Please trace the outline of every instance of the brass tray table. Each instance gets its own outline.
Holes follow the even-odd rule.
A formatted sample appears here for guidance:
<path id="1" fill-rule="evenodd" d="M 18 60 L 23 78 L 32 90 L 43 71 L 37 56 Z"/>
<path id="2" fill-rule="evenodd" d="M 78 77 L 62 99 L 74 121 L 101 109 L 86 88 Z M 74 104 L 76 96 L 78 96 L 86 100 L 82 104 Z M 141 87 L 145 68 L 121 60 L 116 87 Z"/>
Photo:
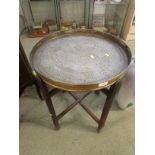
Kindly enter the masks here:
<path id="1" fill-rule="evenodd" d="M 40 41 L 35 45 L 31 52 L 30 59 L 31 65 L 33 69 L 37 74 L 41 82 L 41 85 L 44 97 L 53 121 L 55 128 L 58 129 L 60 128 L 59 121 L 63 116 L 78 104 L 97 122 L 98 126 L 97 131 L 99 132 L 104 125 L 107 117 L 115 95 L 120 84 L 120 80 L 125 74 L 129 64 L 131 60 L 131 54 L 130 50 L 126 44 L 121 40 L 107 33 L 104 33 L 87 29 L 89 30 L 82 30 L 70 32 L 65 32 L 59 31 L 51 34 Z M 99 91 L 99 90 L 106 94 L 107 98 L 104 106 L 102 110 L 101 117 L 97 118 L 95 114 L 81 101 L 93 91 Z M 59 90 L 64 90 L 68 92 L 76 101 L 59 114 L 56 114 L 52 101 L 51 96 L 55 95 Z M 73 92 L 82 92 L 86 92 L 86 94 L 79 98 Z M 52 91 L 47 90 L 49 86 L 55 87 Z"/>

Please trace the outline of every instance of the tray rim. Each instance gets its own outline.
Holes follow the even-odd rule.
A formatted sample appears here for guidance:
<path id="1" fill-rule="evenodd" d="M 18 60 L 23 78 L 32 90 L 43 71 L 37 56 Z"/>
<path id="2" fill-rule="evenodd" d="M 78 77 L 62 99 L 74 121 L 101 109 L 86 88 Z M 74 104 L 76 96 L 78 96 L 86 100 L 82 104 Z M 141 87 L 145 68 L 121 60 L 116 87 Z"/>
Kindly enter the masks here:
<path id="1" fill-rule="evenodd" d="M 39 77 L 48 85 L 56 88 L 68 91 L 93 91 L 102 89 L 108 87 L 112 85 L 116 82 L 121 80 L 125 74 L 131 61 L 131 57 L 132 57 L 130 48 L 127 45 L 124 41 L 117 37 L 113 35 L 106 32 L 102 32 L 96 31 L 92 29 L 88 29 L 84 30 L 68 31 L 57 31 L 48 35 L 35 44 L 31 51 L 30 56 L 30 64 L 32 68 L 32 70 L 36 72 Z M 66 83 L 50 79 L 51 78 L 46 77 L 38 72 L 39 71 L 35 70 L 33 63 L 33 57 L 38 48 L 43 44 L 49 40 L 53 40 L 61 38 L 68 36 L 73 36 L 76 35 L 82 35 L 91 36 L 101 38 L 107 38 L 113 41 L 123 48 L 123 50 L 127 56 L 128 60 L 128 66 L 117 75 L 110 79 L 106 81 L 101 83 L 87 84 L 78 84 L 80 85 L 74 84 Z"/>

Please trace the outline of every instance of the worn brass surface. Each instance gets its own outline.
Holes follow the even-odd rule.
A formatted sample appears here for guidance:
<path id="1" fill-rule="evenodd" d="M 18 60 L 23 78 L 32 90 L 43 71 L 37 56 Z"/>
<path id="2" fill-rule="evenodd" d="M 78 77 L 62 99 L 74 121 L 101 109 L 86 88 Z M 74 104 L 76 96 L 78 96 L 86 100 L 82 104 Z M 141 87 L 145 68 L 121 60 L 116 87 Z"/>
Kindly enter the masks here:
<path id="1" fill-rule="evenodd" d="M 121 73 L 105 82 L 101 83 L 88 84 L 82 85 L 75 85 L 58 81 L 53 80 L 46 77 L 37 72 L 34 67 L 33 58 L 34 54 L 40 46 L 50 39 L 51 40 L 53 40 L 65 37 L 66 36 L 76 36 L 80 35 L 93 36 L 99 38 L 107 38 L 113 41 L 119 45 L 124 51 L 128 59 L 128 65 L 130 64 L 131 58 L 131 52 L 129 48 L 123 41 L 118 38 L 107 33 L 104 33 L 88 29 L 86 30 L 82 30 L 70 32 L 65 32 L 59 31 L 51 34 L 39 41 L 33 48 L 31 52 L 30 58 L 30 62 L 33 69 L 34 70 L 36 71 L 39 76 L 47 85 L 55 87 L 63 90 L 72 91 L 93 91 L 102 89 L 111 85 L 118 81 L 123 77 L 126 72 L 127 68 L 122 71 Z"/>

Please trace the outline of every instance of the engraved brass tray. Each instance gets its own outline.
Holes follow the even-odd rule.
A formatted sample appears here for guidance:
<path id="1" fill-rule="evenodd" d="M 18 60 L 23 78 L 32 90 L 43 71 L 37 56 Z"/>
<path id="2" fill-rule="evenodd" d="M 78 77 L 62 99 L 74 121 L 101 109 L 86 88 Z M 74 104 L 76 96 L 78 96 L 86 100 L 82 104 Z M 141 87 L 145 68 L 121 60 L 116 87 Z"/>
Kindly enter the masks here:
<path id="1" fill-rule="evenodd" d="M 110 86 L 123 77 L 131 60 L 131 54 L 130 50 L 126 44 L 121 40 L 107 33 L 104 33 L 92 30 L 78 30 L 80 31 L 68 32 L 61 32 L 61 31 L 51 34 L 40 41 L 34 46 L 31 53 L 30 58 L 31 65 L 36 72 L 45 83 L 49 85 L 60 89 L 72 91 L 87 91 L 98 90 Z"/>

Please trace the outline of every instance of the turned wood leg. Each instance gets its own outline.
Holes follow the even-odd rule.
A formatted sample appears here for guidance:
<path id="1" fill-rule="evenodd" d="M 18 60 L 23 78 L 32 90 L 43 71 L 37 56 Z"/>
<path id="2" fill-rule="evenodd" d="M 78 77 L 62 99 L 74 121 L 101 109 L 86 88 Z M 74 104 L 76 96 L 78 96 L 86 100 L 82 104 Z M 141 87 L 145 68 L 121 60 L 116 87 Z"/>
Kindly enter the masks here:
<path id="1" fill-rule="evenodd" d="M 99 95 L 100 91 L 95 91 L 95 94 L 98 95 Z"/>
<path id="2" fill-rule="evenodd" d="M 99 123 L 97 130 L 99 133 L 100 131 L 103 126 L 104 126 L 105 122 L 110 110 L 113 100 L 118 89 L 120 84 L 120 82 L 116 82 L 118 83 L 113 84 L 110 88 L 109 92 L 107 96 L 105 104 L 102 110 L 102 113 L 100 118 Z"/>
<path id="3" fill-rule="evenodd" d="M 53 121 L 53 123 L 56 129 L 59 129 L 60 128 L 58 120 L 56 116 L 56 113 L 51 99 L 49 93 L 48 89 L 45 83 L 41 80 L 41 83 L 43 94 L 45 100 L 49 111 Z"/>
<path id="4" fill-rule="evenodd" d="M 39 87 L 39 82 L 36 78 L 34 81 L 37 93 L 41 100 L 43 100 L 41 93 L 40 86 Z"/>

